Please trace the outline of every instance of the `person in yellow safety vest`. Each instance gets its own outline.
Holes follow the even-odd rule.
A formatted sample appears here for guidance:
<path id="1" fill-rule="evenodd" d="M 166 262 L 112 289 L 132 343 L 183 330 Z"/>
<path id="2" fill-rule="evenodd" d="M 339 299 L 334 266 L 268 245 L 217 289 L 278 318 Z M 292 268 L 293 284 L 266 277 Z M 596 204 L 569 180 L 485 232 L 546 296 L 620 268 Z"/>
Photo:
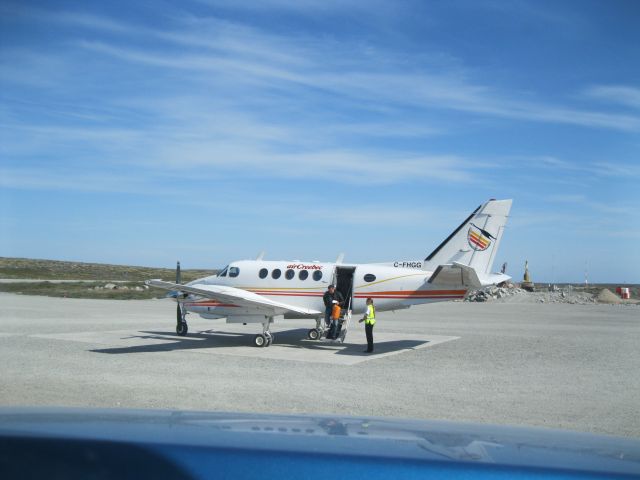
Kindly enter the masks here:
<path id="1" fill-rule="evenodd" d="M 372 298 L 367 298 L 366 302 L 367 308 L 364 317 L 358 322 L 360 323 L 365 322 L 365 329 L 367 341 L 368 348 L 363 352 L 368 353 L 373 352 L 373 328 L 376 322 L 375 313 L 375 309 Z"/>

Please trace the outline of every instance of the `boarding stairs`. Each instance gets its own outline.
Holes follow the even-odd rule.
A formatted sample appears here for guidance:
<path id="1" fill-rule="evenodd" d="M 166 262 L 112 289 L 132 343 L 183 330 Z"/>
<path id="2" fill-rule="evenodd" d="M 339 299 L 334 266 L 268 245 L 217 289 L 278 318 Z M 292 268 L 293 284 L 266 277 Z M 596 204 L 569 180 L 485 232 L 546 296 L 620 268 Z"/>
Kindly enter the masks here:
<path id="1" fill-rule="evenodd" d="M 326 338 L 330 331 L 330 329 L 325 329 L 320 339 L 322 342 L 335 343 L 344 343 L 346 336 L 351 325 L 352 315 L 351 302 L 351 298 L 348 305 L 347 308 L 341 309 L 341 314 L 338 320 L 338 336 L 334 339 Z"/>

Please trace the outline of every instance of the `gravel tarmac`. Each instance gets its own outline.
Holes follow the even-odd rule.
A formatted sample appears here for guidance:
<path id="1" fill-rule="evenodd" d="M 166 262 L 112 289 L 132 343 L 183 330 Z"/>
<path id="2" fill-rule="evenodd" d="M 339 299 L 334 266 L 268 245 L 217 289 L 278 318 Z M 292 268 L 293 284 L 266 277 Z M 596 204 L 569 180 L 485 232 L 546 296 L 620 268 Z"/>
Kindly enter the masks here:
<path id="1" fill-rule="evenodd" d="M 295 320 L 274 324 L 275 345 L 264 350 L 248 346 L 260 326 L 226 325 L 223 320 L 205 320 L 188 316 L 190 335 L 185 339 L 174 336 L 175 304 L 167 300 L 85 300 L 0 294 L 0 406 L 61 406 L 151 408 L 279 413 L 306 413 L 417 418 L 549 427 L 640 438 L 640 307 L 635 305 L 582 305 L 526 303 L 481 303 L 451 302 L 419 306 L 394 313 L 379 313 L 374 335 L 379 347 L 373 357 L 360 353 L 365 345 L 363 328 L 353 325 L 345 346 L 320 344 L 302 340 L 311 323 Z"/>

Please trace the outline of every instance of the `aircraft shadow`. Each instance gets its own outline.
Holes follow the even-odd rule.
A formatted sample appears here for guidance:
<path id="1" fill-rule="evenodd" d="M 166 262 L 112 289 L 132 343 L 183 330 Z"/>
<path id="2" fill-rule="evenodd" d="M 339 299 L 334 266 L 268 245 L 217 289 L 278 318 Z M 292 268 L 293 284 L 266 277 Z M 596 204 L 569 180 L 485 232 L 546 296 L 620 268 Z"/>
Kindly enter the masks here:
<path id="1" fill-rule="evenodd" d="M 124 339 L 157 340 L 163 340 L 164 343 L 134 345 L 119 347 L 114 347 L 95 349 L 89 350 L 98 353 L 117 354 L 140 353 L 165 352 L 180 350 L 193 350 L 237 346 L 250 346 L 252 339 L 255 334 L 251 335 L 235 332 L 229 332 L 210 330 L 191 333 L 184 337 L 178 337 L 174 331 L 140 331 L 138 335 L 132 335 Z"/>
<path id="2" fill-rule="evenodd" d="M 361 343 L 345 343 L 345 344 L 325 342 L 306 342 L 300 347 L 311 350 L 323 350 L 332 351 L 337 355 L 360 356 L 373 356 L 381 354 L 396 352 L 403 350 L 411 350 L 429 343 L 429 341 L 405 340 L 399 340 L 374 342 L 374 353 L 367 353 L 363 352 L 366 346 L 366 340 Z M 289 347 L 289 345 L 283 345 L 281 346 Z"/>
<path id="3" fill-rule="evenodd" d="M 251 347 L 255 333 L 247 333 L 231 332 L 214 329 L 190 333 L 185 337 L 179 337 L 172 331 L 141 331 L 123 339 L 156 340 L 161 340 L 162 343 L 131 345 L 127 346 L 93 349 L 89 350 L 96 353 L 115 354 L 146 353 L 195 350 L 231 347 Z M 344 344 L 320 341 L 320 342 L 311 341 L 307 339 L 307 329 L 295 329 L 286 331 L 274 332 L 275 346 L 296 349 L 304 349 L 312 351 L 324 350 L 338 355 L 371 356 L 403 350 L 410 350 L 428 343 L 428 341 L 406 340 L 382 341 L 375 343 L 375 350 L 373 354 L 367 354 L 362 351 L 366 348 L 366 342 L 363 337 L 362 343 L 349 343 Z"/>

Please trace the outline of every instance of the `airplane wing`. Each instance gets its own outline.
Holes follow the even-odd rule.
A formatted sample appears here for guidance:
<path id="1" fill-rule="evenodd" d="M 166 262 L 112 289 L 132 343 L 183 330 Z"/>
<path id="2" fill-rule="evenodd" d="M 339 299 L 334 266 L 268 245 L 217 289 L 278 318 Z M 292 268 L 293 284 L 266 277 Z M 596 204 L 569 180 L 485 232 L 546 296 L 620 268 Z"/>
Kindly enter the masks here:
<path id="1" fill-rule="evenodd" d="M 189 293 L 219 301 L 257 310 L 263 312 L 267 315 L 280 315 L 289 312 L 294 312 L 300 314 L 314 316 L 323 314 L 320 311 L 302 307 L 290 305 L 285 303 L 273 301 L 261 295 L 245 290 L 226 286 L 198 284 L 189 286 L 158 280 L 149 280 L 144 283 L 151 286 L 168 290 L 176 290 Z"/>

